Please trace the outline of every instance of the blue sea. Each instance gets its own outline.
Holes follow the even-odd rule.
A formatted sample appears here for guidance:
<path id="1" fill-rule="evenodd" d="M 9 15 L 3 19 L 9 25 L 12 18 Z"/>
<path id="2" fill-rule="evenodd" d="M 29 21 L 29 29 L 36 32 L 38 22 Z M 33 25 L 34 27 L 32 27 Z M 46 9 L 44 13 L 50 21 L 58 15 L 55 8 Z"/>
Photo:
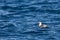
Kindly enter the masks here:
<path id="1" fill-rule="evenodd" d="M 0 0 L 0 40 L 60 40 L 60 0 Z M 43 28 L 39 27 L 38 22 L 43 22 L 41 23 L 45 24 L 49 26 L 47 28 Z"/>

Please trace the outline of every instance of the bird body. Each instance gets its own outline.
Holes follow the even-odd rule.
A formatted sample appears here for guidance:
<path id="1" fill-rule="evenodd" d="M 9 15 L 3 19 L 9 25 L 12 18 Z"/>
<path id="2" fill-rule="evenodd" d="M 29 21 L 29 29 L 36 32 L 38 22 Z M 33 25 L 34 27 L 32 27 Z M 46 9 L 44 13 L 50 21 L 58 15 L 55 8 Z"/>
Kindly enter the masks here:
<path id="1" fill-rule="evenodd" d="M 39 27 L 44 27 L 44 28 L 48 26 L 44 24 L 41 23 L 43 22 L 39 22 Z"/>

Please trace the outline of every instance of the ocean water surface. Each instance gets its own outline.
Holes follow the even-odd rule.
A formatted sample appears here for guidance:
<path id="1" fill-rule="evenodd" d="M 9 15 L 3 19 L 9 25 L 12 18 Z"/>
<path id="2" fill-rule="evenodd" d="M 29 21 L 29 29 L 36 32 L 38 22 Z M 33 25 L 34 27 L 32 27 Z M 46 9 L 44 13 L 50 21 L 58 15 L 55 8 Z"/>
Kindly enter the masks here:
<path id="1" fill-rule="evenodd" d="M 60 0 L 0 0 L 0 40 L 60 40 Z M 38 26 L 38 22 L 42 22 L 44 24 L 48 25 L 48 28 L 41 28 Z"/>

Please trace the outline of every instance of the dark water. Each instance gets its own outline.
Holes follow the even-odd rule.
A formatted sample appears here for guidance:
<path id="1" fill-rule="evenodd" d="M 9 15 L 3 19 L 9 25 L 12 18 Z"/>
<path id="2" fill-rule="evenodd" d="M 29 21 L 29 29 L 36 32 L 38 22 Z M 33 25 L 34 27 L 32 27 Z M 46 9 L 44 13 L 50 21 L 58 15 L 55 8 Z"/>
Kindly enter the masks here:
<path id="1" fill-rule="evenodd" d="M 0 40 L 60 40 L 60 0 L 0 0 Z M 40 22 L 40 21 L 49 26 L 47 27 L 49 28 L 41 28 L 38 26 L 38 22 Z"/>

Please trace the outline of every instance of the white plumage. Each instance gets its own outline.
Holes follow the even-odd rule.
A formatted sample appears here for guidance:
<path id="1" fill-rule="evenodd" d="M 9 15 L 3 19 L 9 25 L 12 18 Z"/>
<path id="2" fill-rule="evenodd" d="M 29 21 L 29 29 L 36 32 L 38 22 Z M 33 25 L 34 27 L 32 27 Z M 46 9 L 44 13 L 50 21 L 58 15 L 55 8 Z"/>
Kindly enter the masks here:
<path id="1" fill-rule="evenodd" d="M 39 26 L 42 26 L 42 22 L 39 22 Z"/>
<path id="2" fill-rule="evenodd" d="M 47 27 L 47 25 L 43 24 L 41 23 L 43 22 L 39 22 L 39 27 Z"/>

